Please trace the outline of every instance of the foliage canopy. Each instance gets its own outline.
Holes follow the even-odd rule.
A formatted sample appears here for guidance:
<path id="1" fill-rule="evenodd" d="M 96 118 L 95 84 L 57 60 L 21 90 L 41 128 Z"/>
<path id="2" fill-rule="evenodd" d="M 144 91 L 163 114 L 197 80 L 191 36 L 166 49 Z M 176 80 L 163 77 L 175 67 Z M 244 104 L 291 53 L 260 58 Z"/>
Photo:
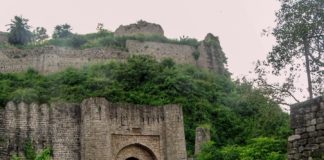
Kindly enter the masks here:
<path id="1" fill-rule="evenodd" d="M 247 82 L 234 82 L 228 77 L 187 65 L 177 65 L 170 59 L 163 60 L 162 62 L 158 62 L 151 57 L 143 56 L 133 56 L 125 62 L 118 62 L 112 61 L 107 63 L 88 66 L 79 70 L 71 68 L 59 73 L 46 76 L 41 75 L 34 71 L 30 70 L 24 73 L 0 73 L 0 105 L 4 106 L 9 100 L 13 100 L 17 102 L 23 101 L 44 103 L 54 101 L 80 102 L 87 97 L 104 97 L 110 101 L 115 102 L 123 102 L 152 105 L 179 104 L 183 106 L 185 126 L 185 131 L 189 153 L 193 153 L 195 134 L 195 128 L 202 124 L 211 124 L 212 140 L 217 142 L 214 147 L 219 148 L 230 145 L 245 145 L 249 139 L 255 138 L 260 136 L 269 137 L 275 137 L 279 139 L 286 139 L 289 133 L 288 124 L 288 115 L 282 112 L 279 106 L 263 96 L 259 90 L 253 88 L 251 84 Z"/>

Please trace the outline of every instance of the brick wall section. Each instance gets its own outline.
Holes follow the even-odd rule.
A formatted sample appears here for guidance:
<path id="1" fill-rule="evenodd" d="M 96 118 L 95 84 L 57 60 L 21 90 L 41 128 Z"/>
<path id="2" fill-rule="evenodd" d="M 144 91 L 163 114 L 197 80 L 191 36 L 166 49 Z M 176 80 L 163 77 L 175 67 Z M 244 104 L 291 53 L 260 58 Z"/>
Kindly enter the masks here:
<path id="1" fill-rule="evenodd" d="M 73 104 L 60 103 L 56 103 L 51 105 L 53 111 L 52 112 L 53 117 L 51 129 L 52 133 L 52 141 L 53 155 L 53 159 L 58 160 L 78 160 L 82 158 L 80 153 L 81 149 L 80 142 L 80 120 L 81 116 L 80 109 L 79 105 Z"/>
<path id="2" fill-rule="evenodd" d="M 311 158 L 315 159 L 317 158 L 324 159 L 324 97 L 320 97 L 293 105 L 291 108 L 291 126 L 293 133 L 288 139 L 288 160 L 307 160 Z"/>
<path id="3" fill-rule="evenodd" d="M 5 160 L 10 158 L 14 154 L 18 153 L 23 156 L 23 146 L 27 139 L 31 139 L 38 150 L 50 145 L 53 150 L 53 160 L 87 160 L 91 159 L 102 160 L 114 160 L 125 159 L 131 157 L 137 157 L 146 160 L 186 160 L 186 154 L 182 109 L 176 105 L 170 105 L 158 107 L 113 103 L 109 102 L 103 98 L 91 98 L 85 100 L 80 104 L 60 103 L 46 104 L 40 105 L 33 103 L 29 105 L 24 103 L 16 104 L 10 101 L 4 110 L 0 110 L 0 126 L 4 127 L 0 131 L 0 137 L 6 137 L 5 142 L 0 144 L 0 158 Z M 137 156 L 137 152 L 142 153 Z"/>
<path id="4" fill-rule="evenodd" d="M 166 43 L 152 42 L 142 42 L 134 40 L 127 40 L 126 45 L 130 54 L 134 54 L 136 55 L 140 54 L 151 55 L 157 59 L 157 60 L 161 60 L 167 58 L 172 58 L 176 63 L 183 64 L 195 64 L 196 63 L 193 57 L 193 52 L 196 50 L 192 47 L 187 45 L 182 45 Z"/>
<path id="5" fill-rule="evenodd" d="M 128 57 L 128 53 L 118 50 L 110 48 L 100 49 L 88 49 L 82 50 L 70 49 L 51 46 L 47 47 L 26 50 L 14 49 L 10 49 L 0 50 L 0 72 L 18 72 L 25 71 L 30 68 L 32 68 L 40 72 L 46 74 L 61 71 L 69 67 L 79 68 L 86 65 L 100 62 L 104 62 L 108 60 L 122 60 Z"/>
<path id="6" fill-rule="evenodd" d="M 6 144 L 7 136 L 7 131 L 5 125 L 5 109 L 1 108 L 0 109 L 0 159 L 5 159 L 7 152 L 6 153 L 7 149 L 7 142 Z"/>

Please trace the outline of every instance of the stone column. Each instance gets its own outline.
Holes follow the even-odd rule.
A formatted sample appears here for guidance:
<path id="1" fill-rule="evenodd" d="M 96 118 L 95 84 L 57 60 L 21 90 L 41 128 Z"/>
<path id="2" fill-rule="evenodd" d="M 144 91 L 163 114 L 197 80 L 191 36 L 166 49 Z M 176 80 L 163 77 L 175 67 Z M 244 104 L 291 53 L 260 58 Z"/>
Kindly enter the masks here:
<path id="1" fill-rule="evenodd" d="M 210 139 L 210 129 L 205 127 L 197 127 L 196 130 L 195 146 L 195 155 L 196 155 L 201 151 L 202 147 L 203 144 L 209 141 L 210 141 L 211 137 Z"/>

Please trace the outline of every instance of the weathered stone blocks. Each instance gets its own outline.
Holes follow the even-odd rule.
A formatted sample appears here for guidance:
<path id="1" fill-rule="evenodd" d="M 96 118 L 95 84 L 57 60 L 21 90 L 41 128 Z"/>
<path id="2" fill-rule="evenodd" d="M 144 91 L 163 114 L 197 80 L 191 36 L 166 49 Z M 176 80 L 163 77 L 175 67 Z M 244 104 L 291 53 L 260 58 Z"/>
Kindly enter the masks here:
<path id="1" fill-rule="evenodd" d="M 30 139 L 37 149 L 41 149 L 45 147 L 49 147 L 53 149 L 53 159 L 56 160 L 124 160 L 131 157 L 144 160 L 186 160 L 187 156 L 185 143 L 182 108 L 176 105 L 169 105 L 157 107 L 137 105 L 111 103 L 103 98 L 91 98 L 83 101 L 82 104 L 60 103 L 53 103 L 49 105 L 39 105 L 35 103 L 30 104 L 22 103 L 16 104 L 10 101 L 4 110 L 0 110 L 0 137 L 5 137 L 4 142 L 0 144 L 0 159 L 7 160 L 14 154 L 23 155 L 23 147 L 26 141 Z"/>
<path id="2" fill-rule="evenodd" d="M 321 113 L 324 113 L 324 107 L 322 107 L 324 101 L 324 97 L 320 97 L 293 105 L 291 108 L 291 127 L 293 130 L 293 135 L 288 138 L 288 160 L 297 160 L 320 159 L 324 159 L 324 122 L 323 124 L 324 115 Z"/>
<path id="3" fill-rule="evenodd" d="M 151 23 L 141 20 L 136 23 L 124 26 L 122 25 L 117 28 L 115 32 L 115 35 L 118 36 L 134 36 L 138 35 L 153 36 L 164 36 L 164 32 L 161 26 L 157 24 Z"/>

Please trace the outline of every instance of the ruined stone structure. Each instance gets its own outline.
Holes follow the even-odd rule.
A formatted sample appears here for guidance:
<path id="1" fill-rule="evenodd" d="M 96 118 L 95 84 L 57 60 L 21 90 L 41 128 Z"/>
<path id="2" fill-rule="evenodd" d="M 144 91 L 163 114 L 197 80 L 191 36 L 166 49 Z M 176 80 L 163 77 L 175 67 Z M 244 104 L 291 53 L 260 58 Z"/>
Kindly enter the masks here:
<path id="1" fill-rule="evenodd" d="M 210 129 L 205 127 L 197 127 L 196 129 L 195 146 L 195 155 L 196 155 L 201 151 L 203 144 L 210 141 L 211 140 L 210 133 Z"/>
<path id="2" fill-rule="evenodd" d="M 151 36 L 164 36 L 164 32 L 161 26 L 157 24 L 151 23 L 146 22 L 146 21 L 141 20 L 136 23 L 124 26 L 122 25 L 117 28 L 115 32 L 115 35 L 118 36 L 134 36 L 138 35 Z"/>
<path id="3" fill-rule="evenodd" d="M 0 44 L 3 43 L 7 43 L 8 39 L 7 33 L 3 32 L 0 32 Z"/>
<path id="4" fill-rule="evenodd" d="M 28 70 L 29 68 L 33 68 L 41 73 L 46 74 L 64 70 L 69 67 L 79 68 L 83 66 L 95 63 L 102 62 L 109 60 L 123 60 L 132 55 L 136 55 L 141 54 L 153 56 L 158 60 L 161 60 L 167 58 L 172 58 L 177 64 L 191 64 L 214 71 L 218 73 L 224 73 L 225 71 L 224 63 L 226 59 L 220 46 L 218 38 L 209 33 L 198 47 L 191 47 L 193 46 L 170 43 L 153 42 L 130 40 L 126 40 L 126 47 L 127 51 L 110 48 L 98 49 L 100 48 L 91 48 L 83 50 L 50 46 L 40 48 L 20 50 L 21 49 L 0 49 L 0 72 L 19 72 Z M 155 24 L 150 24 L 143 25 L 142 22 L 136 25 L 140 31 L 133 31 L 137 33 L 143 31 L 151 32 L 151 30 L 144 26 L 155 26 Z M 124 35 L 118 33 L 120 29 L 117 29 L 115 34 Z M 162 32 L 161 33 L 163 36 L 163 31 L 161 27 Z M 194 54 L 198 54 L 196 58 Z"/>
<path id="5" fill-rule="evenodd" d="M 83 101 L 82 104 L 54 103 L 49 105 L 45 104 L 39 105 L 34 103 L 29 105 L 24 103 L 16 104 L 12 102 L 8 103 L 4 110 L 0 110 L 0 137 L 4 137 L 0 146 L 0 160 L 7 160 L 12 155 L 18 153 L 22 155 L 24 143 L 29 138 L 38 150 L 48 146 L 53 149 L 53 156 L 54 160 L 123 160 L 131 159 L 150 160 L 186 160 L 186 155 L 182 108 L 176 105 L 171 105 L 156 107 L 125 104 L 117 104 L 111 103 L 103 98 L 91 98 Z"/>
<path id="6" fill-rule="evenodd" d="M 27 69 L 32 68 L 42 73 L 51 73 L 63 70 L 69 67 L 79 68 L 87 64 L 92 64 L 109 60 L 122 60 L 128 57 L 127 53 L 122 51 L 110 48 L 100 49 L 93 49 L 77 50 L 73 49 L 56 47 L 51 46 L 26 50 L 14 49 L 10 49 L 0 50 L 0 72 L 19 72 L 29 70 Z"/>
<path id="7" fill-rule="evenodd" d="M 288 160 L 297 160 L 324 159 L 324 97 L 319 97 L 317 98 L 300 103 L 291 106 L 291 127 L 293 131 L 292 135 L 288 139 Z"/>

